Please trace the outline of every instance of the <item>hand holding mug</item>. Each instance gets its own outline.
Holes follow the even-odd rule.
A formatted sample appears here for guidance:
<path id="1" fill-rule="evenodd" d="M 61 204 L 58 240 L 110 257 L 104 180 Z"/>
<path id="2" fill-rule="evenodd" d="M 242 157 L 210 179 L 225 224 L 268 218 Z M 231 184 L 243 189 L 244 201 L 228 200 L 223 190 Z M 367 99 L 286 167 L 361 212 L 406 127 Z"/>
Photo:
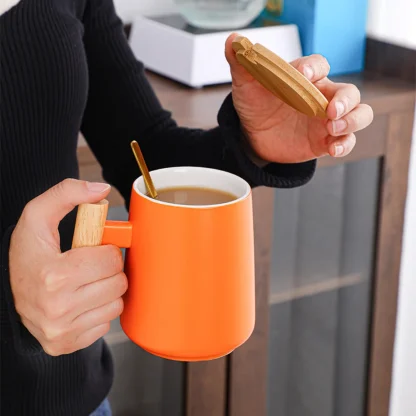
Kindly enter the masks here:
<path id="1" fill-rule="evenodd" d="M 16 309 L 22 322 L 49 355 L 56 356 L 73 352 L 87 347 L 107 333 L 110 327 L 110 321 L 118 317 L 123 309 L 123 295 L 127 288 L 127 280 L 123 271 L 123 262 L 120 249 L 112 245 L 96 247 L 78 248 L 61 253 L 58 226 L 63 217 L 81 203 L 96 203 L 109 194 L 110 186 L 102 183 L 89 183 L 82 181 L 67 179 L 28 203 L 23 212 L 12 235 L 9 253 L 10 281 Z"/>
<path id="2" fill-rule="evenodd" d="M 212 169 L 193 167 L 178 167 L 152 171 L 152 177 L 158 189 L 177 187 L 205 187 L 234 195 L 235 199 L 225 203 L 191 206 L 155 200 L 147 196 L 143 177 L 137 178 L 132 187 L 129 221 L 106 221 L 108 186 L 72 180 L 67 180 L 28 203 L 13 233 L 10 248 L 10 280 L 16 308 L 24 325 L 38 340 L 46 352 L 51 355 L 65 354 L 87 347 L 109 330 L 109 322 L 119 316 L 123 330 L 131 340 L 149 352 L 165 358 L 184 361 L 197 361 L 213 359 L 228 354 L 246 341 L 253 331 L 255 319 L 254 246 L 251 188 L 247 182 L 233 174 Z M 63 217 L 79 204 L 78 213 L 72 246 L 79 247 L 64 253 L 60 252 L 58 226 Z M 123 265 L 119 248 L 127 248 L 125 268 L 129 283 L 122 271 Z"/>

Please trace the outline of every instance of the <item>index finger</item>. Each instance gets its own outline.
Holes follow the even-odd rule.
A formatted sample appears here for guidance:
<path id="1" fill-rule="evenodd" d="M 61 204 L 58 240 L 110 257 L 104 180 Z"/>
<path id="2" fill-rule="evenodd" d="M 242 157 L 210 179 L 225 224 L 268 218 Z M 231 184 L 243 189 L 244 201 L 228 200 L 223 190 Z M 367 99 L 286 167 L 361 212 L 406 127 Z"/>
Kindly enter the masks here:
<path id="1" fill-rule="evenodd" d="M 297 59 L 290 64 L 304 75 L 308 80 L 314 83 L 321 80 L 326 78 L 330 71 L 330 66 L 326 58 L 321 55 L 313 54 L 313 55 L 302 57 Z"/>
<path id="2" fill-rule="evenodd" d="M 360 104 L 361 98 L 359 89 L 354 84 L 340 83 L 335 83 L 327 79 L 316 83 L 315 86 L 322 92 L 329 102 L 327 110 L 327 115 L 329 119 L 335 120 L 340 118 L 350 112 Z"/>
<path id="3" fill-rule="evenodd" d="M 72 249 L 61 254 L 62 261 L 60 265 L 60 273 L 63 278 L 69 277 L 71 285 L 76 288 L 80 287 L 93 282 L 104 279 L 117 274 L 123 270 L 124 264 L 121 251 L 118 247 L 110 245 L 102 245 L 104 246 L 86 247 Z"/>

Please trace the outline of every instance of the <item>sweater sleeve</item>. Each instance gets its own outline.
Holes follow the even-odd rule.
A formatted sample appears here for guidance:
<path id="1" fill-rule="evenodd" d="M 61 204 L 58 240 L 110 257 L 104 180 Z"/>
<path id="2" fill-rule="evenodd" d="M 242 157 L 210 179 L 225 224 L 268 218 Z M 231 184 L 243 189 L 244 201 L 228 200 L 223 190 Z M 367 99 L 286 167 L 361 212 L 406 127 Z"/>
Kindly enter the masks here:
<path id="1" fill-rule="evenodd" d="M 303 185 L 311 179 L 315 171 L 316 161 L 294 164 L 281 164 L 273 163 L 262 167 L 253 162 L 245 150 L 238 116 L 234 108 L 231 93 L 225 100 L 218 112 L 218 126 L 210 130 L 194 129 L 178 126 L 170 112 L 163 108 L 146 78 L 143 64 L 135 59 L 123 30 L 123 25 L 115 12 L 112 0 L 88 0 L 84 14 L 84 41 L 89 69 L 89 95 L 82 125 L 82 131 L 90 147 L 103 169 L 103 177 L 118 189 L 128 202 L 132 183 L 138 175 L 138 169 L 130 148 L 130 141 L 138 140 L 150 170 L 166 167 L 186 165 L 208 167 L 225 170 L 236 174 L 247 180 L 252 187 L 263 185 L 273 187 L 294 187 Z M 150 39 L 147 47 L 152 47 Z"/>

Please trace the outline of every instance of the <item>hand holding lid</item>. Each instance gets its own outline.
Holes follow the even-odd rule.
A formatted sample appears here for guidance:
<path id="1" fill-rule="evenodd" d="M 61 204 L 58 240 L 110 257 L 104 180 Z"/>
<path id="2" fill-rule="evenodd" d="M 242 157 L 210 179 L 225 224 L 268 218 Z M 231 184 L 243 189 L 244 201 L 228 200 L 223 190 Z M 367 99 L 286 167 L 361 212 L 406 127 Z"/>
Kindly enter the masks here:
<path id="1" fill-rule="evenodd" d="M 239 63 L 259 82 L 266 88 L 275 95 L 293 108 L 309 116 L 317 116 L 325 118 L 328 102 L 324 95 L 304 76 L 291 65 L 268 49 L 260 44 L 253 45 L 247 38 L 238 35 L 233 41 L 232 45 Z"/>
<path id="2" fill-rule="evenodd" d="M 305 56 L 289 63 L 262 45 L 252 44 L 250 40 L 237 34 L 231 34 L 225 43 L 225 54 L 230 67 L 232 78 L 232 101 L 239 118 L 241 130 L 252 152 L 266 163 L 290 164 L 307 162 L 323 156 L 343 157 L 351 152 L 356 142 L 355 132 L 367 127 L 372 121 L 374 115 L 370 106 L 361 103 L 360 91 L 354 84 L 335 82 L 328 78 L 330 67 L 326 59 L 320 55 Z M 311 165 L 305 165 L 305 172 L 311 172 Z M 285 165 L 278 169 L 286 169 Z"/>

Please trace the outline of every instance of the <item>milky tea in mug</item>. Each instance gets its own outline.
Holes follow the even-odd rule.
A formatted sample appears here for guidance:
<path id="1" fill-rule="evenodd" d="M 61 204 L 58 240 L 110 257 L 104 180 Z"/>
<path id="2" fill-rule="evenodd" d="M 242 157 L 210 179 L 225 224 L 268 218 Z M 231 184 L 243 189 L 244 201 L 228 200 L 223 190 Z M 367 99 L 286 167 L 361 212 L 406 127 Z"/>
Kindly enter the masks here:
<path id="1" fill-rule="evenodd" d="M 183 205 L 215 205 L 230 202 L 238 198 L 231 193 L 215 189 L 200 187 L 170 187 L 157 190 L 158 194 L 157 199 L 160 201 Z"/>

